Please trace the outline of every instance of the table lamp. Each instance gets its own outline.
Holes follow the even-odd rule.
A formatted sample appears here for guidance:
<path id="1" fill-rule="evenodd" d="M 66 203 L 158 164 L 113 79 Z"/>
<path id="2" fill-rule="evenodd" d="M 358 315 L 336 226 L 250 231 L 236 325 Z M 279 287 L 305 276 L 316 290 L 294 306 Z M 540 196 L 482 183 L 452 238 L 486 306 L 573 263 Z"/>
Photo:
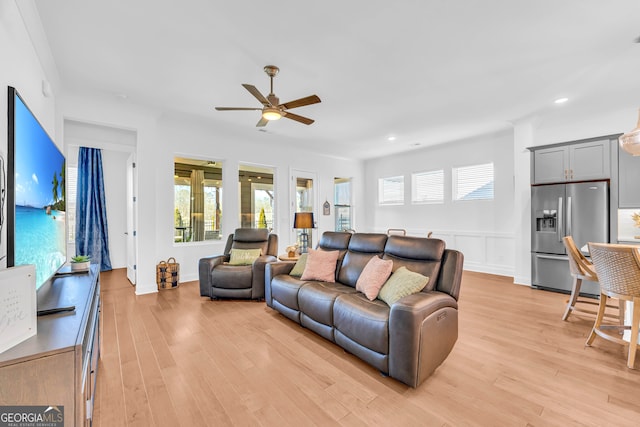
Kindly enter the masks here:
<path id="1" fill-rule="evenodd" d="M 301 229 L 302 231 L 300 235 L 301 245 L 300 244 L 301 253 L 307 253 L 310 240 L 309 234 L 307 232 L 308 229 L 314 228 L 314 220 L 312 212 L 296 212 L 294 218 L 294 222 L 293 229 Z"/>

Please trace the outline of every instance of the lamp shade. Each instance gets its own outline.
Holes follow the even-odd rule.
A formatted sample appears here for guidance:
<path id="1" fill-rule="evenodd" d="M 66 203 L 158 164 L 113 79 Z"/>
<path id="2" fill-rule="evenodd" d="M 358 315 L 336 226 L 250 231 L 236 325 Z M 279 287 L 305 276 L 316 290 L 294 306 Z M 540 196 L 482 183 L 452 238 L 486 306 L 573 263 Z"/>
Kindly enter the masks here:
<path id="1" fill-rule="evenodd" d="M 294 226 L 292 226 L 296 229 L 305 229 L 314 228 L 314 218 L 312 212 L 299 212 L 295 213 L 294 220 Z"/>
<path id="2" fill-rule="evenodd" d="M 628 153 L 634 156 L 640 156 L 640 111 L 639 116 L 638 123 L 635 129 L 629 132 L 624 134 L 619 137 L 619 143 L 621 148 Z"/>

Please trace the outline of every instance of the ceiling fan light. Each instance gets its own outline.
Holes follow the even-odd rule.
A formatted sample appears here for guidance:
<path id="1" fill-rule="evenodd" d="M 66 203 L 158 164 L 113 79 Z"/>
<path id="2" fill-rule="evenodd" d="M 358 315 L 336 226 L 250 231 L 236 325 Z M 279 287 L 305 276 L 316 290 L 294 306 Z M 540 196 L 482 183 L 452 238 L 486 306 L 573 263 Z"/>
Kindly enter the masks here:
<path id="1" fill-rule="evenodd" d="M 639 118 L 637 126 L 635 129 L 620 136 L 619 139 L 619 143 L 621 148 L 628 153 L 634 156 L 640 156 L 640 113 Z"/>
<path id="2" fill-rule="evenodd" d="M 282 116 L 282 114 L 277 108 L 273 107 L 267 107 L 263 109 L 262 116 L 265 119 L 270 121 L 275 120 L 279 120 Z"/>

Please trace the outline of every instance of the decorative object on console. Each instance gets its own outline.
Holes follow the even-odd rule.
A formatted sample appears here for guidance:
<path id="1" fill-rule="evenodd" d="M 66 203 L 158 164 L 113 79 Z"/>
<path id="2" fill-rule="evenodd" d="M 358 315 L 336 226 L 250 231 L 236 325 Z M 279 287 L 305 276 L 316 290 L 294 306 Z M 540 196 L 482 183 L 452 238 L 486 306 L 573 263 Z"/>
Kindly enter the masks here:
<path id="1" fill-rule="evenodd" d="M 270 77 L 270 94 L 265 98 L 255 86 L 247 84 L 241 85 L 249 92 L 263 105 L 263 108 L 241 107 L 215 107 L 216 110 L 221 111 L 244 110 L 262 110 L 262 117 L 256 125 L 258 127 L 264 127 L 269 121 L 278 120 L 283 117 L 288 118 L 307 125 L 313 124 L 314 120 L 292 113 L 286 110 L 322 102 L 316 94 L 307 97 L 280 104 L 279 99 L 273 92 L 273 78 L 279 73 L 279 68 L 273 65 L 268 65 L 264 67 L 265 73 Z"/>
<path id="2" fill-rule="evenodd" d="M 72 271 L 88 271 L 90 266 L 90 257 L 86 255 L 78 255 L 71 258 L 70 266 Z"/>
<path id="3" fill-rule="evenodd" d="M 632 218 L 634 222 L 634 226 L 640 228 L 640 214 L 639 214 L 636 212 L 634 212 L 631 217 Z M 638 235 L 634 236 L 635 239 L 640 239 L 640 236 Z"/>
<path id="4" fill-rule="evenodd" d="M 634 156 L 640 156 L 640 110 L 639 112 L 639 117 L 637 125 L 635 129 L 620 136 L 619 139 L 619 143 L 621 148 L 628 153 Z"/>
<path id="5" fill-rule="evenodd" d="M 295 245 L 291 245 L 286 247 L 287 256 L 290 258 L 292 258 L 296 256 L 296 252 L 298 248 L 298 246 L 296 243 Z"/>
<path id="6" fill-rule="evenodd" d="M 302 229 L 300 237 L 301 242 L 300 253 L 307 253 L 310 243 L 310 238 L 307 230 L 314 228 L 314 221 L 313 212 L 296 212 L 294 218 L 294 229 Z"/>
<path id="7" fill-rule="evenodd" d="M 37 334 L 37 321 L 36 316 L 37 308 L 35 264 L 20 266 L 0 269 L 0 316 L 3 320 L 0 335 L 0 354 L 12 347 Z"/>

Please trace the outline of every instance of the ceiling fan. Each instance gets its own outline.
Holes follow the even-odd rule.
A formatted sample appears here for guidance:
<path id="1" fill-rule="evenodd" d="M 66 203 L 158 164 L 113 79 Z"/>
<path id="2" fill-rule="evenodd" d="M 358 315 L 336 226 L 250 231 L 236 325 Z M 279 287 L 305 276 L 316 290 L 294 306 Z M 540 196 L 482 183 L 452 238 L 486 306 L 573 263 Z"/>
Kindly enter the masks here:
<path id="1" fill-rule="evenodd" d="M 248 84 L 241 85 L 254 96 L 263 106 L 262 108 L 252 107 L 214 107 L 218 111 L 247 110 L 262 110 L 262 116 L 256 125 L 258 127 L 264 127 L 270 120 L 277 120 L 283 117 L 308 125 L 312 124 L 315 120 L 292 113 L 287 110 L 322 102 L 316 94 L 288 102 L 280 104 L 279 99 L 273 92 L 273 78 L 279 73 L 279 67 L 272 65 L 268 65 L 264 67 L 265 73 L 270 77 L 270 92 L 267 97 L 263 96 L 255 86 Z"/>

